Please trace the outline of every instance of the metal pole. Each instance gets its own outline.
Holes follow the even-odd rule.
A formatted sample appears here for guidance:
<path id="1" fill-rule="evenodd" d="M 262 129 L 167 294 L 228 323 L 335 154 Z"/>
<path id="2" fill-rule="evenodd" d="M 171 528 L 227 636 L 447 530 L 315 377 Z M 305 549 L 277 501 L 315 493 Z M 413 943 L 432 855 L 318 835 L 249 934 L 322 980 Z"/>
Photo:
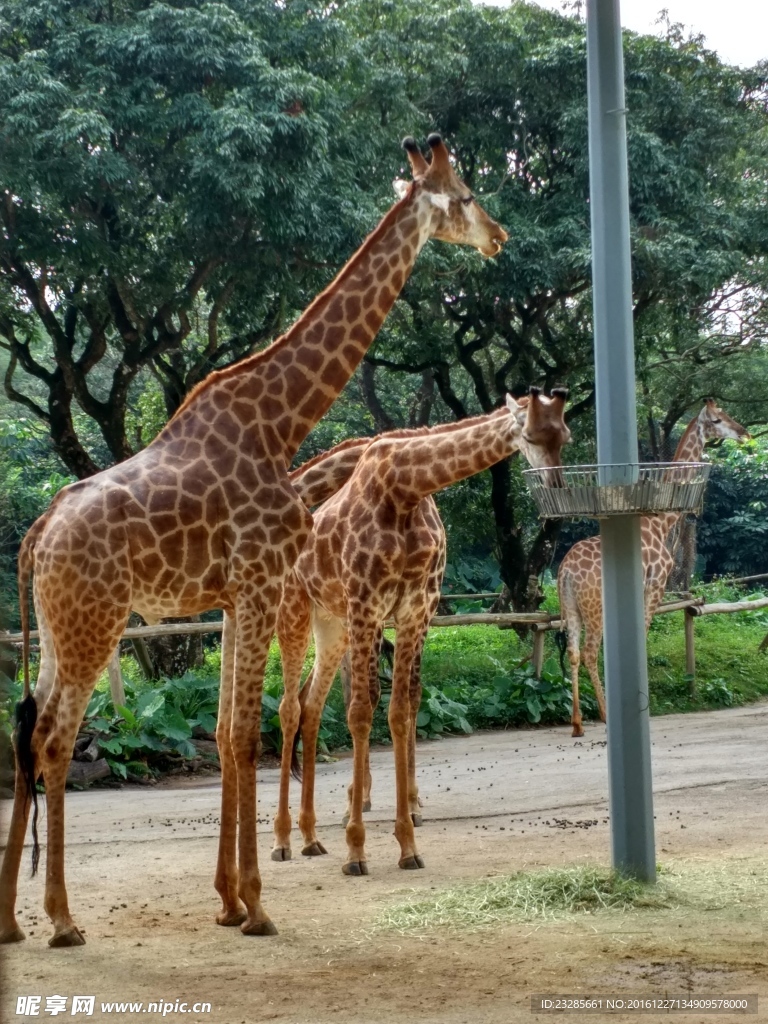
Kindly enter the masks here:
<path id="1" fill-rule="evenodd" d="M 598 461 L 602 464 L 632 464 L 637 462 L 637 441 L 624 82 L 619 0 L 587 0 L 587 40 L 590 180 Z M 605 673 L 606 683 L 609 784 L 613 868 L 647 881 L 655 881 L 655 859 L 646 647 L 639 516 L 619 516 L 601 522 Z M 611 472 L 606 471 L 599 482 L 611 484 Z"/>

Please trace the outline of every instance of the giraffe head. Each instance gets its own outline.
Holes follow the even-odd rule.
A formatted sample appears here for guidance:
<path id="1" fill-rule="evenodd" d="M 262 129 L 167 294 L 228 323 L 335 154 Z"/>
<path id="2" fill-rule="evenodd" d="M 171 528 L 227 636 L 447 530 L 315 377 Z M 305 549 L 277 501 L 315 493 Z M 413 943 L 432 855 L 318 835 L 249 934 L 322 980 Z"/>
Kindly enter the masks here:
<path id="1" fill-rule="evenodd" d="M 506 404 L 518 423 L 519 433 L 518 446 L 523 455 L 533 468 L 551 467 L 556 468 L 561 466 L 561 451 L 564 445 L 571 441 L 571 433 L 564 419 L 564 412 L 568 391 L 562 387 L 553 389 L 550 397 L 544 396 L 539 388 L 531 387 L 527 396 L 517 401 L 507 394 Z M 560 474 L 548 474 L 547 484 L 555 487 L 560 481 Z"/>
<path id="2" fill-rule="evenodd" d="M 717 438 L 726 439 L 733 439 L 739 441 L 750 439 L 748 431 L 716 404 L 715 400 L 710 398 L 706 400 L 703 408 L 698 418 L 705 441 Z"/>
<path id="3" fill-rule="evenodd" d="M 410 184 L 400 180 L 394 182 L 395 190 L 402 198 L 409 194 L 429 206 L 431 215 L 430 236 L 443 241 L 474 246 L 486 257 L 496 256 L 509 236 L 507 232 L 480 207 L 469 188 L 457 176 L 450 161 L 448 151 L 439 135 L 433 133 L 428 139 L 432 157 L 431 162 L 427 162 L 413 137 L 404 138 L 403 146 L 407 153 L 414 179 Z"/>

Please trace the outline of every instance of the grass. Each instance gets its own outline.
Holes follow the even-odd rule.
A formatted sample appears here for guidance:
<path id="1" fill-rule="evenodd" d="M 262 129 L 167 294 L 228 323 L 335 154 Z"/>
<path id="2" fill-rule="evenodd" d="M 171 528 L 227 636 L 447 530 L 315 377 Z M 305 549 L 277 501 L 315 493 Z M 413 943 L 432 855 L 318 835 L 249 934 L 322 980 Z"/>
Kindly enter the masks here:
<path id="1" fill-rule="evenodd" d="M 551 707 L 541 709 L 541 721 L 566 723 L 570 715 L 570 691 L 560 678 L 554 635 L 546 634 L 544 685 L 549 687 L 548 696 L 537 693 L 520 662 L 530 654 L 531 640 L 493 626 L 433 628 L 426 642 L 421 669 L 425 692 L 420 718 L 420 735 L 433 736 L 444 733 L 524 725 L 539 721 L 537 707 L 549 699 Z M 768 696 L 768 657 L 757 650 L 768 629 L 768 609 L 762 611 L 700 617 L 695 624 L 697 672 L 696 691 L 692 696 L 685 666 L 683 611 L 656 617 L 648 638 L 650 705 L 652 715 L 705 710 L 749 703 Z M 277 706 L 283 690 L 278 645 L 272 642 L 265 677 L 264 733 L 268 746 L 279 750 L 280 738 Z M 330 693 L 321 734 L 324 749 L 331 750 L 350 746 L 341 687 L 337 678 Z M 698 588 L 708 602 L 760 597 L 763 592 L 746 593 L 724 580 Z M 195 673 L 202 691 L 220 678 L 220 649 L 215 646 L 207 650 L 205 667 Z M 375 713 L 371 737 L 373 743 L 389 743 L 386 694 Z M 143 680 L 132 657 L 122 658 L 123 673 L 136 696 L 155 685 Z M 19 683 L 14 683 L 0 706 L 0 732 L 10 732 L 10 707 L 18 697 Z M 586 672 L 582 669 L 582 708 L 585 718 L 596 715 L 596 704 Z M 556 611 L 556 594 L 552 585 L 547 586 L 545 608 Z M 314 651 L 310 646 L 305 665 L 305 675 L 310 670 Z M 109 692 L 106 674 L 97 688 L 103 693 Z"/>
<path id="2" fill-rule="evenodd" d="M 421 931 L 442 927 L 464 931 L 507 922 L 559 920 L 576 915 L 691 910 L 695 911 L 744 910 L 764 913 L 768 908 L 768 860 L 722 861 L 714 862 L 678 861 L 660 868 L 656 885 L 647 885 L 602 868 L 585 866 L 526 872 L 440 890 L 423 899 L 413 897 L 382 910 L 376 922 L 376 929 L 404 932 Z"/>
<path id="3" fill-rule="evenodd" d="M 752 702 L 768 696 L 768 656 L 757 650 L 768 629 L 768 608 L 758 612 L 704 616 L 695 620 L 697 679 L 697 694 L 692 697 L 685 669 L 684 612 L 677 612 L 655 617 L 648 638 L 649 678 L 652 714 L 705 710 Z M 530 652 L 531 642 L 512 631 L 481 625 L 475 626 L 433 628 L 427 637 L 422 664 L 423 683 L 444 690 L 461 684 L 463 691 L 491 686 L 497 678 Z M 708 602 L 741 600 L 763 596 L 763 591 L 746 592 L 724 581 L 696 587 Z M 345 746 L 348 740 L 344 723 L 344 705 L 338 678 L 329 695 L 329 706 L 340 723 L 333 736 L 333 744 Z M 272 641 L 265 679 L 265 691 L 279 696 L 283 688 L 278 645 Z M 145 686 L 132 658 L 123 658 L 123 671 L 138 688 Z M 207 654 L 204 674 L 220 674 L 220 657 L 217 648 Z M 374 741 L 388 740 L 385 716 L 381 708 L 374 725 Z M 544 658 L 559 658 L 553 635 L 546 634 Z M 548 587 L 544 608 L 555 611 L 558 605 L 554 587 Z M 585 669 L 581 671 L 582 690 L 589 696 L 592 690 Z M 314 653 L 311 645 L 305 663 L 305 675 L 310 670 Z M 99 687 L 106 688 L 106 675 Z"/>

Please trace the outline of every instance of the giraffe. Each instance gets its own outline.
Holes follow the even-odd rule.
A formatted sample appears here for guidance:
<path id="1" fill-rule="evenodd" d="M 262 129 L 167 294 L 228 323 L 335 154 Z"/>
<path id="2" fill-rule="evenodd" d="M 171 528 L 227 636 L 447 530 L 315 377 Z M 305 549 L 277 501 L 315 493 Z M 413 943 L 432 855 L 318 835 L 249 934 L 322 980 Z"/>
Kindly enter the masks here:
<path id="1" fill-rule="evenodd" d="M 419 803 L 415 777 L 414 725 L 421 694 L 419 663 L 427 628 L 439 598 L 445 555 L 445 534 L 432 495 L 438 490 L 478 472 L 519 449 L 534 466 L 559 466 L 561 448 L 571 437 L 562 417 L 566 393 L 558 388 L 549 399 L 534 391 L 529 400 L 518 403 L 509 395 L 503 408 L 485 416 L 399 436 L 385 433 L 366 448 L 348 482 L 315 513 L 315 529 L 287 581 L 277 629 L 283 663 L 285 692 L 280 709 L 283 740 L 280 798 L 275 824 L 274 860 L 287 860 L 291 857 L 288 788 L 293 741 L 300 726 L 304 750 L 303 784 L 299 826 L 303 835 L 305 856 L 326 852 L 317 837 L 313 798 L 315 748 L 321 714 L 332 680 L 348 645 L 351 650 L 352 682 L 348 721 L 354 744 L 354 770 L 347 827 L 348 858 L 342 869 L 348 875 L 368 874 L 362 814 L 368 770 L 368 736 L 378 692 L 374 661 L 379 631 L 386 619 L 393 618 L 397 634 L 389 717 L 395 757 L 397 788 L 396 834 L 401 848 L 399 867 L 410 869 L 425 866 L 415 847 L 413 829 Z M 316 654 L 312 672 L 299 697 L 299 682 L 311 630 L 315 634 Z"/>
<path id="2" fill-rule="evenodd" d="M 412 138 L 404 141 L 414 180 L 394 182 L 399 199 L 332 282 L 270 348 L 206 377 L 147 448 L 124 462 L 62 490 L 22 543 L 18 568 L 24 640 L 24 686 L 15 735 L 17 758 L 16 790 L 7 845 L 0 874 L 0 942 L 25 938 L 14 917 L 18 874 L 31 803 L 38 807 L 34 781 L 43 774 L 48 804 L 45 909 L 54 926 L 51 946 L 75 946 L 85 942 L 70 913 L 64 875 L 64 787 L 74 740 L 94 684 L 115 650 L 132 608 L 150 622 L 220 607 L 223 611 L 222 675 L 217 736 L 222 769 L 221 824 L 215 886 L 224 905 L 215 920 L 252 936 L 277 932 L 262 905 L 256 846 L 256 773 L 263 673 L 285 580 L 311 530 L 312 517 L 290 482 L 287 469 L 302 440 L 327 411 L 353 373 L 405 283 L 419 251 L 430 237 L 471 246 L 487 257 L 496 256 L 508 236 L 478 205 L 468 187 L 456 176 L 443 140 L 436 133 L 429 137 L 429 164 Z M 41 634 L 41 668 L 33 695 L 29 678 L 29 587 L 34 572 L 34 603 Z M 39 853 L 33 820 L 33 871 Z"/>
<path id="3" fill-rule="evenodd" d="M 567 648 L 570 665 L 573 697 L 572 732 L 573 737 L 584 736 L 579 703 L 579 684 L 580 642 L 582 627 L 585 632 L 584 646 L 581 657 L 588 670 L 598 703 L 601 720 L 606 721 L 605 699 L 598 671 L 598 654 L 602 638 L 602 582 L 600 537 L 596 536 L 576 543 L 567 553 L 560 566 L 557 581 L 562 623 L 567 635 Z M 641 549 L 645 591 L 644 600 L 646 633 L 663 597 L 668 577 L 675 562 L 665 543 L 681 513 L 669 512 L 657 515 L 641 517 Z M 701 459 L 706 442 L 715 438 L 744 439 L 750 437 L 745 429 L 720 408 L 709 398 L 700 412 L 688 425 L 678 444 L 673 462 L 695 462 Z"/>
<path id="4" fill-rule="evenodd" d="M 335 493 L 351 474 L 364 448 L 382 438 L 411 437 L 423 435 L 429 428 L 404 428 L 386 432 L 376 437 L 349 439 L 306 463 L 291 473 L 291 480 L 309 507 L 319 504 Z M 422 500 L 419 509 L 427 529 L 431 531 L 437 551 L 427 583 L 428 604 L 425 627 L 412 664 L 412 686 L 421 700 L 420 663 L 428 625 L 436 613 L 441 595 L 446 558 L 446 534 L 434 498 L 430 495 Z M 280 820 L 287 822 L 280 831 L 290 834 L 290 816 L 288 810 L 289 776 L 292 774 L 301 780 L 301 769 L 294 752 L 300 736 L 288 700 L 281 704 L 281 727 L 284 738 L 287 732 L 294 735 L 292 758 L 285 753 L 291 746 L 283 746 Z M 414 718 L 408 747 L 410 815 L 415 828 L 423 824 L 415 775 L 416 722 Z M 383 630 L 381 626 L 377 631 L 370 662 L 369 692 L 373 708 L 377 706 L 381 691 L 378 667 Z M 363 810 L 370 811 L 372 780 L 367 750 L 364 777 Z M 281 861 L 291 859 L 290 847 L 276 842 L 271 858 Z M 441 432 L 465 428 L 476 420 L 466 419 L 432 428 Z M 290 632 L 291 601 L 286 598 L 281 611 L 284 619 L 283 632 Z M 327 852 L 318 841 L 305 845 L 302 853 L 309 856 Z M 299 702 L 302 709 L 312 688 L 309 677 L 299 693 Z M 305 650 L 291 666 L 298 686 Z M 347 825 L 350 815 L 352 785 L 348 789 L 348 802 L 341 824 Z M 342 679 L 345 684 L 345 706 L 350 700 L 348 672 L 346 681 L 342 672 Z M 526 395 L 517 401 L 521 409 L 525 409 L 531 399 Z M 533 386 L 528 390 L 535 403 L 541 390 Z M 341 663 L 349 668 L 349 650 L 347 646 Z M 552 395 L 567 397 L 567 390 L 555 388 Z M 504 414 L 507 410 L 503 406 L 495 414 Z M 542 406 L 534 406 L 534 415 Z M 313 785 L 306 787 L 312 795 Z"/>

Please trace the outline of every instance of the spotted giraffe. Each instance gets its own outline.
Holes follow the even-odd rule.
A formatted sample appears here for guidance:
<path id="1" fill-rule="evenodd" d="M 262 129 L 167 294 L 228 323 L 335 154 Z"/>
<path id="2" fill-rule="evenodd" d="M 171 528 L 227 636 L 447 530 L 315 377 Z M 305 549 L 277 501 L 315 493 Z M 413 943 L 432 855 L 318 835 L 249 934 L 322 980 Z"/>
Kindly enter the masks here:
<path id="1" fill-rule="evenodd" d="M 558 389 L 550 400 L 536 393 L 519 404 L 509 397 L 503 409 L 476 419 L 417 432 L 385 434 L 366 448 L 346 485 L 315 513 L 315 528 L 288 581 L 277 621 L 285 687 L 280 713 L 284 741 L 279 809 L 275 821 L 274 859 L 289 860 L 291 819 L 287 801 L 292 742 L 300 726 L 304 752 L 302 799 L 299 823 L 307 856 L 326 852 L 317 837 L 313 798 L 315 749 L 321 714 L 332 680 L 348 644 L 351 648 L 352 682 L 348 721 L 354 744 L 354 771 L 347 828 L 348 858 L 343 871 L 353 876 L 367 873 L 362 815 L 367 772 L 368 738 L 376 694 L 372 685 L 372 656 L 382 623 L 392 617 L 397 633 L 389 721 L 395 756 L 397 787 L 396 835 L 401 845 L 401 868 L 423 867 L 413 838 L 414 815 L 419 812 L 415 770 L 414 726 L 421 695 L 419 663 L 427 627 L 437 605 L 445 560 L 445 534 L 431 494 L 520 450 L 533 466 L 559 466 L 561 448 L 571 437 L 563 419 L 565 392 Z M 317 650 L 312 674 L 299 700 L 300 675 L 312 630 Z"/>
<path id="2" fill-rule="evenodd" d="M 220 925 L 240 925 L 244 934 L 265 935 L 277 931 L 262 906 L 256 847 L 256 761 L 259 744 L 263 674 L 285 579 L 311 531 L 311 516 L 290 482 L 287 469 L 299 445 L 332 404 L 362 358 L 407 279 L 419 251 L 430 237 L 472 246 L 488 257 L 496 255 L 508 236 L 478 205 L 467 186 L 456 176 L 441 137 L 431 135 L 429 164 L 412 138 L 404 141 L 414 181 L 394 183 L 400 198 L 333 281 L 284 335 L 266 349 L 208 377 L 191 394 L 149 447 L 120 464 L 62 490 L 47 513 L 33 525 L 20 548 L 19 579 L 24 640 L 24 688 L 16 732 L 17 778 L 9 835 L 0 876 L 0 942 L 25 938 L 14 917 L 18 873 L 31 805 L 38 807 L 34 781 L 43 774 L 48 804 L 45 908 L 54 925 L 51 946 L 78 946 L 85 941 L 70 914 L 64 876 L 64 788 L 74 740 L 95 683 L 115 649 L 132 609 L 151 622 L 222 607 L 224 614 L 222 649 L 223 675 L 217 732 L 222 771 L 221 827 L 215 885 L 224 905 L 216 920 Z M 41 635 L 41 668 L 33 696 L 29 676 L 29 588 L 33 573 L 35 606 Z"/>
<path id="3" fill-rule="evenodd" d="M 602 573 L 600 537 L 596 536 L 579 542 L 572 547 L 562 561 L 558 574 L 558 592 L 563 627 L 567 633 L 567 648 L 570 665 L 573 697 L 572 732 L 573 737 L 584 736 L 579 701 L 579 665 L 582 658 L 589 673 L 598 703 L 601 720 L 606 720 L 605 700 L 598 670 L 598 654 L 602 638 Z M 645 627 L 647 631 L 657 608 L 662 601 L 668 577 L 675 562 L 667 546 L 667 537 L 679 518 L 680 513 L 670 512 L 641 518 L 641 546 L 644 586 Z M 745 429 L 709 399 L 700 412 L 688 425 L 677 447 L 674 457 L 675 462 L 695 462 L 701 459 L 706 442 L 715 438 L 745 439 L 749 436 Z M 581 628 L 585 631 L 584 648 L 580 654 Z"/>

